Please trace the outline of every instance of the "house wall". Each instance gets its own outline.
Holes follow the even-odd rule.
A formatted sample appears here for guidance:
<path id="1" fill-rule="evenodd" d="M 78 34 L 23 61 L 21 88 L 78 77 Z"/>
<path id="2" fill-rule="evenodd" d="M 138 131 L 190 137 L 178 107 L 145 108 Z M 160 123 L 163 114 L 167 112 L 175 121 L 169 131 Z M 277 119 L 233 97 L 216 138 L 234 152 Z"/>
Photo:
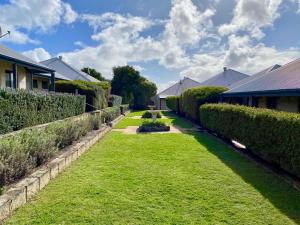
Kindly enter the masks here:
<path id="1" fill-rule="evenodd" d="M 168 108 L 166 104 L 166 99 L 162 98 L 160 100 L 160 109 L 163 110 L 168 110 Z"/>
<path id="2" fill-rule="evenodd" d="M 257 106 L 260 108 L 267 108 L 267 97 L 258 97 L 257 102 Z"/>
<path id="3" fill-rule="evenodd" d="M 42 90 L 43 89 L 42 86 L 42 81 L 48 81 L 49 85 L 50 83 L 50 82 L 48 78 L 41 77 L 37 76 L 33 76 L 33 80 L 37 80 L 38 86 L 38 88 L 36 88 Z M 49 89 L 45 89 L 43 90 L 47 90 Z"/>
<path id="4" fill-rule="evenodd" d="M 278 110 L 290 112 L 299 112 L 299 97 L 279 97 L 277 100 L 277 105 L 276 109 Z"/>
<path id="5" fill-rule="evenodd" d="M 5 61 L 0 61 L 0 86 L 1 88 L 5 88 L 6 86 L 6 82 L 5 71 L 7 70 L 12 71 L 13 69 L 13 64 Z M 28 78 L 27 77 L 27 73 L 25 68 L 20 66 L 17 66 L 18 80 L 17 84 L 18 88 L 23 89 L 24 89 L 28 88 L 27 83 Z"/>

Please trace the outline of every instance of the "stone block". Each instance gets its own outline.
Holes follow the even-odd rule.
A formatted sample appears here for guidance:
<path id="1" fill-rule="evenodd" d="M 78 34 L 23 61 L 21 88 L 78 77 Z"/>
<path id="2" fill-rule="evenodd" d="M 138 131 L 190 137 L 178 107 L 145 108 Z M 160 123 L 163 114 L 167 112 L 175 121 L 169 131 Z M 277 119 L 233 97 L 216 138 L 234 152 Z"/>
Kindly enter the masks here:
<path id="1" fill-rule="evenodd" d="M 58 164 L 59 159 L 57 158 L 53 160 L 49 163 L 48 164 L 47 166 L 50 170 L 50 179 L 54 179 L 59 173 L 59 162 Z"/>
<path id="2" fill-rule="evenodd" d="M 6 217 L 7 219 L 7 217 L 10 213 L 10 209 L 11 201 L 7 195 L 4 195 L 0 196 L 0 225 Z"/>
<path id="3" fill-rule="evenodd" d="M 6 194 L 10 199 L 11 201 L 11 206 L 10 210 L 13 211 L 23 205 L 27 202 L 27 198 L 26 187 L 24 186 L 20 187 L 18 187 L 10 189 Z"/>
<path id="4" fill-rule="evenodd" d="M 49 182 L 51 178 L 51 176 L 50 169 L 48 168 L 44 168 L 40 169 L 31 175 L 31 177 L 38 178 L 39 180 L 39 188 L 40 190 L 46 186 Z"/>
<path id="5" fill-rule="evenodd" d="M 25 187 L 26 193 L 26 199 L 27 201 L 35 195 L 40 189 L 39 183 L 39 179 L 38 178 L 30 177 L 28 178 L 26 178 L 20 182 L 16 185 L 17 188 L 21 188 Z"/>

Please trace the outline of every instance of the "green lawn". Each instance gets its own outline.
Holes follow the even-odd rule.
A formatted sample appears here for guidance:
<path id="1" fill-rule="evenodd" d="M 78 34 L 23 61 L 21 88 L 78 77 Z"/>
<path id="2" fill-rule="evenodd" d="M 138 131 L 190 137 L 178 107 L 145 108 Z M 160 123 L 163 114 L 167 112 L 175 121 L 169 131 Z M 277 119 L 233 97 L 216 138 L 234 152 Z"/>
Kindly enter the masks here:
<path id="1" fill-rule="evenodd" d="M 251 162 L 230 149 L 213 137 L 205 134 L 192 133 L 188 134 L 164 134 L 130 135 L 114 131 L 109 134 L 56 179 L 51 182 L 32 202 L 19 210 L 8 220 L 6 224 L 95 224 L 205 224 L 230 224 L 234 225 L 261 224 L 276 224 L 280 225 L 300 223 L 300 192 L 295 190 L 272 173 Z"/>

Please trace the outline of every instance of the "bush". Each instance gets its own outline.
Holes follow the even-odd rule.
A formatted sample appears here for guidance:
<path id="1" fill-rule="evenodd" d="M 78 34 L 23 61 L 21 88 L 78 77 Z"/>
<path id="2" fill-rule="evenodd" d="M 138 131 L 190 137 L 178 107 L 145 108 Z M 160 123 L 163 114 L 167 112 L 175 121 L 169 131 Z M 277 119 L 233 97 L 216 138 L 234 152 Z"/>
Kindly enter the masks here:
<path id="1" fill-rule="evenodd" d="M 129 111 L 129 104 L 125 105 L 121 105 L 120 107 L 121 113 L 123 115 L 125 115 L 126 112 Z"/>
<path id="2" fill-rule="evenodd" d="M 164 122 L 160 121 L 152 122 L 154 121 L 144 121 L 140 127 L 139 128 L 139 132 L 157 132 L 170 131 L 170 126 L 167 126 Z"/>
<path id="3" fill-rule="evenodd" d="M 76 81 L 57 81 L 56 84 L 56 91 L 66 93 L 76 93 L 76 89 L 78 94 L 87 96 L 86 97 L 86 111 L 88 112 L 105 108 L 107 107 L 108 103 L 107 104 L 108 98 L 108 91 L 110 90 L 107 84 L 107 82 L 101 83 L 95 82 L 91 82 L 79 80 L 74 80 Z"/>
<path id="4" fill-rule="evenodd" d="M 142 118 L 152 118 L 152 115 L 150 111 L 147 111 L 143 113 Z M 157 117 L 158 118 L 162 118 L 162 116 L 160 112 L 158 112 Z"/>
<path id="5" fill-rule="evenodd" d="M 168 108 L 176 113 L 180 114 L 179 113 L 179 97 L 177 96 L 170 96 L 166 98 L 166 103 Z"/>
<path id="6" fill-rule="evenodd" d="M 50 122 L 81 114 L 85 111 L 85 96 L 76 96 L 67 94 L 63 94 L 44 92 L 24 90 L 0 89 L 0 134 L 15 131 L 27 127 Z"/>
<path id="7" fill-rule="evenodd" d="M 121 112 L 120 107 L 117 106 L 113 107 L 106 108 L 100 111 L 102 111 L 102 121 L 106 123 L 108 123 L 112 121 L 118 117 L 119 115 L 120 117 Z"/>
<path id="8" fill-rule="evenodd" d="M 110 95 L 109 99 L 108 104 L 109 107 L 120 106 L 121 106 L 122 102 L 122 97 L 117 95 Z"/>
<path id="9" fill-rule="evenodd" d="M 100 113 L 96 114 L 90 114 L 51 123 L 44 126 L 38 126 L 25 129 L 17 133 L 1 137 L 0 146 L 0 186 L 9 184 L 23 177 L 33 169 L 43 164 L 56 154 L 58 151 L 71 144 L 82 136 L 84 136 L 88 132 L 99 127 L 101 122 Z"/>
<path id="10" fill-rule="evenodd" d="M 253 108 L 249 107 L 224 104 L 208 104 L 200 107 L 200 118 L 202 125 L 209 129 L 214 131 L 226 138 L 238 141 L 243 144 L 254 153 L 266 160 L 277 165 L 295 175 L 300 177 L 300 115 L 292 113 L 273 111 L 273 110 Z"/>
<path id="11" fill-rule="evenodd" d="M 207 103 L 214 103 L 219 101 L 219 94 L 222 93 L 228 89 L 224 87 L 197 87 L 195 88 L 189 89 L 182 94 L 181 99 L 181 105 L 182 103 L 181 109 L 183 114 L 188 118 L 194 121 L 199 122 L 199 107 L 204 104 Z"/>

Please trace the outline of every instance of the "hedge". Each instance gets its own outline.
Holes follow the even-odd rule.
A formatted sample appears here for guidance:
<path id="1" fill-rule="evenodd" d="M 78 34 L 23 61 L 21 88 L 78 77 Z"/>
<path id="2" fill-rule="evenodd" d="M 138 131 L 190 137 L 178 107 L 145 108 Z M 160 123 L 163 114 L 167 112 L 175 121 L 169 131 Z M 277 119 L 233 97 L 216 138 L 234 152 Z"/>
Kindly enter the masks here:
<path id="1" fill-rule="evenodd" d="M 76 93 L 76 92 L 81 95 L 85 95 L 86 97 L 86 111 L 88 112 L 101 109 L 106 108 L 108 104 L 108 92 L 110 89 L 109 90 L 105 81 L 104 84 L 103 84 L 95 82 L 81 81 L 83 80 L 66 81 L 60 80 L 61 81 L 56 81 L 56 91 L 58 92 L 69 93 Z"/>
<path id="2" fill-rule="evenodd" d="M 126 112 L 129 111 L 129 104 L 124 104 L 126 105 L 121 105 L 120 108 L 122 116 L 123 114 L 124 116 Z"/>
<path id="3" fill-rule="evenodd" d="M 11 183 L 23 177 L 35 168 L 43 164 L 56 154 L 58 151 L 71 144 L 82 136 L 86 135 L 86 133 L 94 129 L 99 129 L 101 122 L 100 113 L 98 114 L 85 114 L 79 117 L 69 118 L 62 121 L 58 121 L 42 126 L 27 128 L 16 133 L 5 135 L 1 137 L 0 142 L 0 187 Z"/>
<path id="4" fill-rule="evenodd" d="M 117 106 L 121 106 L 122 102 L 122 97 L 117 95 L 110 95 L 108 102 L 108 106 L 111 107 Z"/>
<path id="5" fill-rule="evenodd" d="M 176 113 L 178 113 L 178 115 L 180 111 L 179 110 L 179 98 L 181 97 L 175 96 L 170 96 L 166 98 L 166 103 L 167 107 Z"/>
<path id="6" fill-rule="evenodd" d="M 61 94 L 45 92 L 24 90 L 0 89 L 0 134 L 2 134 L 27 127 L 50 122 L 81 114 L 85 111 L 85 96 L 77 96 L 66 94 Z"/>
<path id="7" fill-rule="evenodd" d="M 102 113 L 102 121 L 106 123 L 108 123 L 112 121 L 117 118 L 117 117 L 121 115 L 121 110 L 119 106 L 114 106 L 116 107 L 109 107 L 102 110 L 101 109 Z"/>
<path id="8" fill-rule="evenodd" d="M 194 121 L 199 122 L 199 107 L 204 104 L 207 103 L 214 103 L 219 101 L 219 94 L 223 92 L 229 90 L 225 87 L 210 87 L 206 86 L 208 87 L 198 87 L 186 90 L 182 95 L 181 98 L 181 105 L 182 103 L 181 109 L 183 114 L 188 118 Z"/>
<path id="9" fill-rule="evenodd" d="M 152 118 L 152 113 L 149 111 L 147 111 L 143 113 L 142 118 L 144 119 L 148 118 Z M 156 118 L 162 118 L 162 114 L 159 112 L 158 111 Z"/>
<path id="10" fill-rule="evenodd" d="M 266 160 L 279 166 L 289 172 L 299 177 L 300 177 L 300 114 L 275 111 L 266 109 L 253 108 L 249 107 L 225 104 L 208 104 L 202 106 L 200 109 L 200 116 L 201 124 L 205 127 L 216 132 L 226 138 L 238 141 L 243 144 L 254 153 Z"/>

